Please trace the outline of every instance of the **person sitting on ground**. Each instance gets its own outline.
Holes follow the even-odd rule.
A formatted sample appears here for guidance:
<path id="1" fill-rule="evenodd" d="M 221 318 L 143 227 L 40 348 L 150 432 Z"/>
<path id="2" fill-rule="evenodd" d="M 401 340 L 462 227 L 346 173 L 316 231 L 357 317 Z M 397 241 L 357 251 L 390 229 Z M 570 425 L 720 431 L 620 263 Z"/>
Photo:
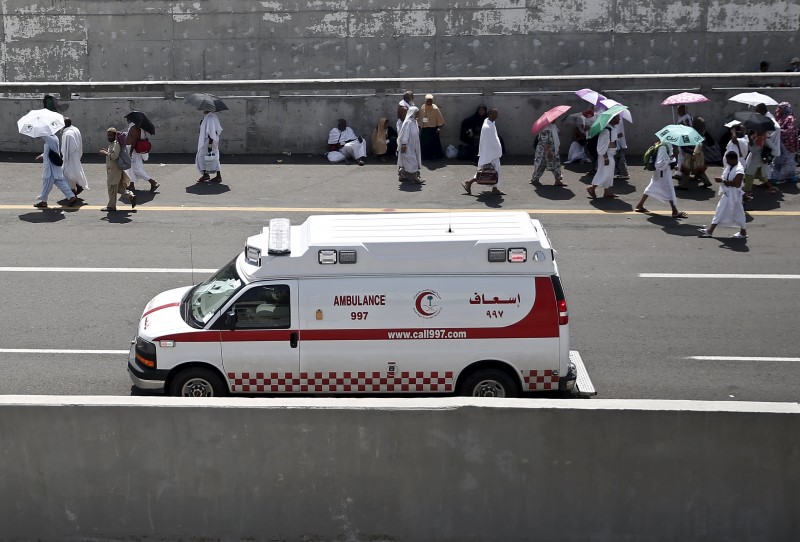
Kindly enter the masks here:
<path id="1" fill-rule="evenodd" d="M 588 132 L 595 118 L 595 114 L 593 108 L 588 108 L 576 117 L 573 135 L 573 140 L 568 151 L 567 160 L 563 163 L 571 163 L 575 162 L 586 163 L 591 163 L 592 161 L 586 149 L 588 136 Z"/>
<path id="2" fill-rule="evenodd" d="M 460 139 L 463 144 L 459 148 L 458 159 L 462 160 L 477 161 L 481 129 L 484 121 L 487 117 L 487 108 L 484 104 L 480 104 L 477 108 L 475 113 L 462 120 L 460 128 Z"/>
<path id="3" fill-rule="evenodd" d="M 363 166 L 366 155 L 366 143 L 363 138 L 357 136 L 351 127 L 348 126 L 345 119 L 338 119 L 336 127 L 330 130 L 328 138 L 328 152 L 326 155 L 330 162 L 334 163 L 348 159 L 348 158 L 356 160 L 359 166 Z"/>
<path id="4" fill-rule="evenodd" d="M 372 132 L 371 137 L 372 151 L 373 155 L 384 162 L 390 157 L 396 156 L 397 150 L 397 131 L 391 126 L 390 126 L 386 117 L 382 117 L 378 121 L 376 128 Z"/>

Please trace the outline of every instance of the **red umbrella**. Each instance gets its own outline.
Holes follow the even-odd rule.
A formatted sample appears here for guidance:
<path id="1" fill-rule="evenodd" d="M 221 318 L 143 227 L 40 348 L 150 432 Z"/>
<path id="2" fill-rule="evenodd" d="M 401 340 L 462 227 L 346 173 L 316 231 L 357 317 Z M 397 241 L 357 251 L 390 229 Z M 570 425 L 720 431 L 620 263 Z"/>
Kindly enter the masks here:
<path id="1" fill-rule="evenodd" d="M 536 120 L 531 129 L 531 133 L 535 134 L 542 130 L 546 126 L 550 124 L 556 120 L 567 111 L 570 109 L 570 106 L 564 105 L 559 105 L 549 110 Z"/>

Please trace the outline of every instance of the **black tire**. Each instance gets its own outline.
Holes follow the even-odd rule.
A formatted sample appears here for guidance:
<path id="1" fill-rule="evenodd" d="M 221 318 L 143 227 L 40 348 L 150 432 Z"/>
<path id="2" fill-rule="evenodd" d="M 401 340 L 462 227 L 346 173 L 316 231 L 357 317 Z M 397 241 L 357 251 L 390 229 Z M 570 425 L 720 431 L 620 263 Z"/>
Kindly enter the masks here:
<path id="1" fill-rule="evenodd" d="M 193 367 L 179 372 L 172 381 L 170 387 L 170 395 L 180 397 L 222 397 L 227 395 L 227 388 L 218 374 L 211 370 L 200 367 Z"/>
<path id="2" fill-rule="evenodd" d="M 463 396 L 480 397 L 502 397 L 509 398 L 518 397 L 519 393 L 518 386 L 508 374 L 498 369 L 480 369 L 467 376 L 463 381 L 459 389 L 459 395 Z"/>

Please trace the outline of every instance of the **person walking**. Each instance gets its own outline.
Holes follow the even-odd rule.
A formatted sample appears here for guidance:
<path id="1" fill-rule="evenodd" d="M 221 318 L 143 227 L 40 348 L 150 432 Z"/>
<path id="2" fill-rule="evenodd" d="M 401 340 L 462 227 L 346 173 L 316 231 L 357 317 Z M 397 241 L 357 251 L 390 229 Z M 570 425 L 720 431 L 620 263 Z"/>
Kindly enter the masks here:
<path id="1" fill-rule="evenodd" d="M 644 207 L 645 201 L 650 197 L 670 204 L 673 218 L 687 218 L 689 214 L 679 211 L 675 204 L 676 196 L 671 173 L 675 163 L 673 146 L 668 143 L 661 143 L 657 150 L 655 164 L 655 168 L 649 184 L 645 189 L 641 198 L 634 210 L 640 213 L 649 213 L 650 211 Z"/>
<path id="2" fill-rule="evenodd" d="M 543 128 L 539 133 L 538 143 L 536 147 L 535 156 L 534 169 L 531 180 L 531 183 L 535 185 L 540 184 L 540 179 L 545 170 L 551 171 L 554 175 L 556 187 L 565 187 L 568 185 L 563 182 L 559 152 L 560 146 L 559 132 L 555 124 L 551 123 Z"/>
<path id="3" fill-rule="evenodd" d="M 41 209 L 48 207 L 47 200 L 50 193 L 55 184 L 68 200 L 68 206 L 73 206 L 79 201 L 70 187 L 63 175 L 62 167 L 52 162 L 50 154 L 59 155 L 59 145 L 58 138 L 54 135 L 43 135 L 44 148 L 42 154 L 38 155 L 35 160 L 43 160 L 42 188 L 34 207 Z"/>
<path id="4" fill-rule="evenodd" d="M 711 238 L 717 226 L 728 227 L 739 227 L 739 232 L 733 235 L 733 238 L 747 239 L 746 222 L 746 216 L 744 210 L 742 196 L 742 185 L 744 177 L 744 169 L 739 162 L 738 156 L 734 151 L 730 151 L 725 154 L 726 164 L 721 177 L 716 177 L 715 182 L 722 184 L 720 191 L 721 195 L 710 227 L 703 226 L 699 230 L 699 237 Z"/>
<path id="5" fill-rule="evenodd" d="M 770 177 L 772 184 L 781 184 L 786 182 L 797 183 L 798 181 L 796 166 L 796 155 L 798 148 L 798 136 L 797 127 L 790 102 L 782 102 L 777 107 L 775 113 L 775 118 L 780 128 L 780 155 L 773 160 L 773 170 Z"/>
<path id="6" fill-rule="evenodd" d="M 434 97 L 431 93 L 425 96 L 425 103 L 419 108 L 419 114 L 417 118 L 420 130 L 420 139 L 422 154 L 422 158 L 426 160 L 437 160 L 444 157 L 440 137 L 441 128 L 445 125 L 445 121 L 439 107 L 433 103 Z"/>
<path id="7" fill-rule="evenodd" d="M 694 175 L 694 182 L 701 182 L 703 187 L 707 188 L 711 188 L 712 184 L 706 173 L 708 166 L 705 161 L 704 140 L 692 147 L 679 147 L 679 152 L 682 152 L 684 157 L 680 167 L 681 175 L 679 179 L 679 183 L 676 189 L 681 190 L 689 190 L 689 184 Z M 701 117 L 694 118 L 692 127 L 701 135 L 705 138 L 706 136 L 705 120 Z"/>
<path id="8" fill-rule="evenodd" d="M 620 121 L 619 114 L 610 119 L 609 125 L 600 132 L 597 142 L 597 170 L 593 178 L 591 185 L 587 188 L 590 198 L 597 199 L 596 188 L 601 186 L 604 190 L 603 198 L 617 198 L 618 196 L 613 193 L 613 189 L 615 161 L 614 156 L 616 152 L 616 127 Z"/>
<path id="9" fill-rule="evenodd" d="M 505 195 L 500 189 L 502 185 L 502 181 L 501 164 L 500 159 L 502 155 L 502 147 L 496 127 L 496 120 L 499 115 L 497 108 L 489 108 L 487 117 L 482 126 L 479 145 L 478 172 L 486 165 L 490 165 L 497 173 L 498 180 L 490 192 L 497 195 Z M 462 182 L 462 186 L 467 193 L 471 195 L 471 186 L 476 180 L 476 176 L 469 180 Z"/>
<path id="10" fill-rule="evenodd" d="M 208 111 L 203 111 L 204 116 L 200 126 L 197 148 L 196 161 L 196 166 L 201 175 L 197 182 L 202 183 L 210 182 L 219 183 L 222 181 L 221 171 L 217 170 L 215 178 L 210 178 L 205 159 L 206 156 L 211 155 L 219 156 L 219 145 L 221 133 L 223 129 L 216 112 Z"/>
<path id="11" fill-rule="evenodd" d="M 131 158 L 131 168 L 127 171 L 130 182 L 127 187 L 128 191 L 135 192 L 135 182 L 138 180 L 147 180 L 150 185 L 150 192 L 153 193 L 159 188 L 160 184 L 151 177 L 146 171 L 144 167 L 144 161 L 148 156 L 148 152 L 140 153 L 137 149 L 140 141 L 149 141 L 143 130 L 130 121 L 128 128 L 126 143 L 128 147 Z"/>
<path id="12" fill-rule="evenodd" d="M 725 153 L 730 152 L 735 152 L 737 155 L 740 163 L 744 168 L 746 159 L 748 155 L 749 140 L 744 134 L 741 122 L 736 120 L 734 120 L 724 125 L 729 128 L 731 132 L 731 137 L 725 148 Z"/>
<path id="13" fill-rule="evenodd" d="M 398 169 L 399 181 L 411 181 L 421 185 L 420 173 L 421 165 L 421 149 L 419 131 L 417 120 L 419 113 L 419 109 L 415 106 L 411 106 L 408 110 L 397 139 L 399 147 L 398 157 L 397 161 Z"/>
<path id="14" fill-rule="evenodd" d="M 83 168 L 81 162 L 83 152 L 82 143 L 82 137 L 81 133 L 77 127 L 73 125 L 70 118 L 66 117 L 64 119 L 65 127 L 62 131 L 61 142 L 61 148 L 63 160 L 63 174 L 73 192 L 77 196 L 81 194 L 85 189 L 88 189 L 88 182 Z"/>
<path id="15" fill-rule="evenodd" d="M 101 155 L 106 157 L 107 182 L 108 194 L 109 199 L 106 207 L 102 208 L 100 212 L 116 212 L 117 195 L 120 194 L 126 195 L 130 201 L 132 209 L 136 207 L 136 196 L 133 192 L 126 190 L 126 184 L 124 180 L 124 171 L 120 169 L 117 161 L 122 150 L 122 146 L 117 139 L 117 130 L 111 126 L 107 131 L 107 139 L 109 143 L 108 147 L 99 151 Z"/>

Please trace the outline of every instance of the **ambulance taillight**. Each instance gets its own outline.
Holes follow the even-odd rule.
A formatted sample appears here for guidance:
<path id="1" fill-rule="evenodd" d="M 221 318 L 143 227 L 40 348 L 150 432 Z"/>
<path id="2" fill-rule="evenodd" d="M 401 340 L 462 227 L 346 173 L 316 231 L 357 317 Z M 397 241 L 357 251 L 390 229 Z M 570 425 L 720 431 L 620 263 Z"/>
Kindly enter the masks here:
<path id="1" fill-rule="evenodd" d="M 565 325 L 569 323 L 569 318 L 566 300 L 560 279 L 557 275 L 551 275 L 551 279 L 553 286 L 557 303 L 558 319 L 558 325 Z"/>

